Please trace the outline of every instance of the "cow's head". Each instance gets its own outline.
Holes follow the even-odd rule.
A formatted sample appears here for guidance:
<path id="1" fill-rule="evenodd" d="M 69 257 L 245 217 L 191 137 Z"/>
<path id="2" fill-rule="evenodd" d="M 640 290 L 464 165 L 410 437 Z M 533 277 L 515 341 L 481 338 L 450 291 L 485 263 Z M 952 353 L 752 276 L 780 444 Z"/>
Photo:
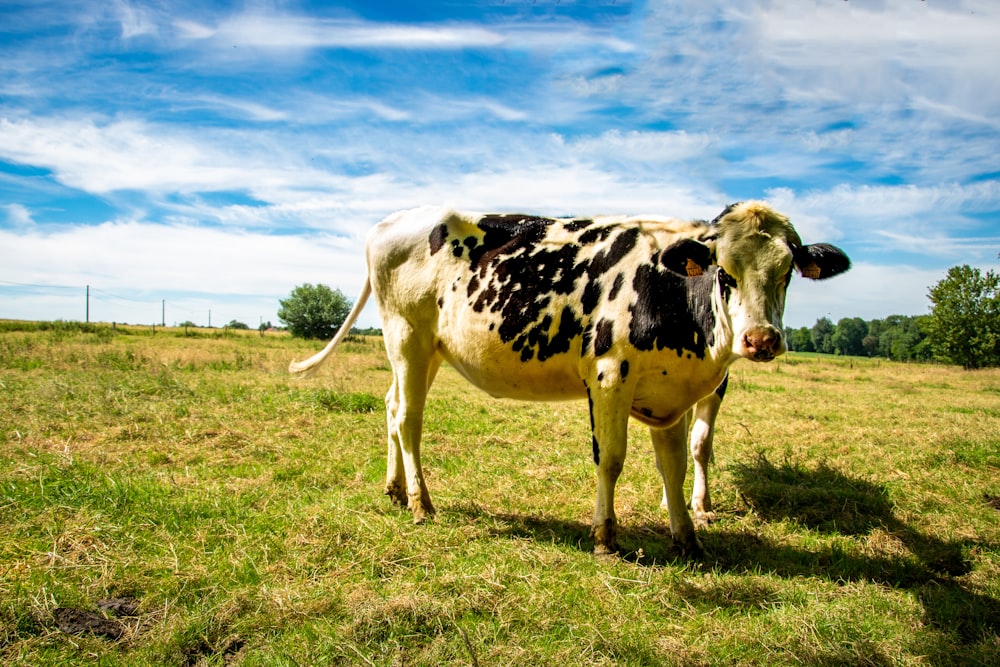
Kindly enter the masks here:
<path id="1" fill-rule="evenodd" d="M 850 260 L 840 249 L 828 244 L 803 245 L 799 236 L 787 218 L 759 201 L 733 204 L 712 222 L 709 233 L 703 240 L 714 250 L 715 262 L 718 266 L 718 289 L 727 306 L 733 337 L 733 353 L 755 361 L 769 361 L 787 351 L 782 321 L 786 293 L 794 268 L 804 277 L 816 280 L 838 275 L 850 268 Z"/>

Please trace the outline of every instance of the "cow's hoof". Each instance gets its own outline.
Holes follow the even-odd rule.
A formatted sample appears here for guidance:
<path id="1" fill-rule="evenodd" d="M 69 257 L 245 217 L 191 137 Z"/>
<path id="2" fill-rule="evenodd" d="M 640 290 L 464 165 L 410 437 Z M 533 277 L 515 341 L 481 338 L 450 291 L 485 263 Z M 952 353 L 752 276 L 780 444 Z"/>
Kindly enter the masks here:
<path id="1" fill-rule="evenodd" d="M 607 544 L 599 543 L 594 546 L 594 555 L 598 557 L 612 557 L 617 556 L 620 552 L 620 546 L 616 543 Z"/>
<path id="2" fill-rule="evenodd" d="M 700 540 L 698 540 L 696 536 L 692 535 L 689 539 L 680 540 L 675 538 L 675 542 L 680 549 L 682 555 L 686 558 L 695 559 L 699 559 L 703 557 L 705 552 Z"/>
<path id="3" fill-rule="evenodd" d="M 616 555 L 620 551 L 616 536 L 616 529 L 614 519 L 608 518 L 602 523 L 596 524 L 592 527 L 591 534 L 595 541 L 594 554 L 600 556 Z"/>
<path id="4" fill-rule="evenodd" d="M 426 520 L 433 517 L 434 513 L 433 509 L 428 511 L 421 507 L 417 507 L 412 510 L 413 519 L 413 523 L 418 525 L 425 523 Z"/>
<path id="5" fill-rule="evenodd" d="M 398 485 L 390 484 L 385 487 L 384 494 L 389 497 L 392 503 L 400 507 L 408 507 L 408 498 L 405 490 Z"/>
<path id="6" fill-rule="evenodd" d="M 429 499 L 418 493 L 416 494 L 411 494 L 408 499 L 408 503 L 413 515 L 413 520 L 415 524 L 420 524 L 434 515 L 435 510 Z"/>
<path id="7" fill-rule="evenodd" d="M 716 520 L 716 514 L 713 512 L 695 511 L 692 516 L 693 522 L 696 528 L 706 528 L 708 525 Z"/>

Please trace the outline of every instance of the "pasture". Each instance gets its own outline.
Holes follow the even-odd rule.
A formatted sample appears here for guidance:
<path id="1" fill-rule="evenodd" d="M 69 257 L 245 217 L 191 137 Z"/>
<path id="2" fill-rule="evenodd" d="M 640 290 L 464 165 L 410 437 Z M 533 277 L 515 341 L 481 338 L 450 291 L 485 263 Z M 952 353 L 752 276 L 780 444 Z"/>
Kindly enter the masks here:
<path id="1" fill-rule="evenodd" d="M 521 403 L 490 399 L 444 367 L 429 397 L 422 458 L 438 516 L 420 527 L 383 495 L 386 444 L 382 399 L 391 379 L 379 338 L 351 338 L 313 380 L 293 381 L 285 369 L 320 346 L 278 335 L 138 329 L 0 324 L 0 663 L 33 665 L 685 665 L 762 664 L 887 665 L 1000 664 L 1000 372 L 791 354 L 767 365 L 737 362 L 719 421 L 710 482 L 718 520 L 699 534 L 707 555 L 685 560 L 671 543 L 647 432 L 634 424 L 616 501 L 625 555 L 596 559 L 589 533 L 595 486 L 586 403 Z"/>

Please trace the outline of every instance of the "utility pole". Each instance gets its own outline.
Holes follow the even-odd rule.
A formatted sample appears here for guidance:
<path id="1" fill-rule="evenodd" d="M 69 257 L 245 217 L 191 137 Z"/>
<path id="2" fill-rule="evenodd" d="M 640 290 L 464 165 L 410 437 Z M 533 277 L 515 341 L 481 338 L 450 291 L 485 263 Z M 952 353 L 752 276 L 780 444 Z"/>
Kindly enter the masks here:
<path id="1" fill-rule="evenodd" d="M 161 307 L 162 307 L 161 316 L 161 326 L 165 327 L 165 299 L 163 299 Z"/>
<path id="2" fill-rule="evenodd" d="M 86 287 L 86 315 L 85 322 L 89 324 L 89 300 L 90 290 L 89 283 Z"/>
<path id="3" fill-rule="evenodd" d="M 208 314 L 208 328 L 211 328 L 211 309 L 209 309 Z"/>

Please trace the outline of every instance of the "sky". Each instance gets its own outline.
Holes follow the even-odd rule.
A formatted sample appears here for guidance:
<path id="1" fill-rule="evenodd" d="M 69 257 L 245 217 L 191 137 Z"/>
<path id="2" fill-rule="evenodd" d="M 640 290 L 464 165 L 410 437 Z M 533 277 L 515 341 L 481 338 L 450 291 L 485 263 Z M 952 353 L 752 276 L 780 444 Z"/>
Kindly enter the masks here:
<path id="1" fill-rule="evenodd" d="M 762 198 L 790 217 L 805 242 L 833 242 L 852 256 L 853 270 L 827 282 L 792 280 L 785 313 L 786 327 L 811 326 L 819 317 L 868 319 L 929 313 L 928 289 L 959 264 L 1000 271 L 1000 4 L 993 0 L 783 0 L 744 2 L 705 0 L 256 1 L 6 0 L 0 5 L 0 318 L 207 325 L 278 323 L 279 301 L 302 283 L 326 284 L 355 299 L 365 277 L 363 246 L 366 230 L 393 211 L 432 203 L 487 212 L 516 211 L 543 215 L 652 214 L 711 220 L 730 202 Z M 370 303 L 358 325 L 379 326 L 377 310 Z"/>

